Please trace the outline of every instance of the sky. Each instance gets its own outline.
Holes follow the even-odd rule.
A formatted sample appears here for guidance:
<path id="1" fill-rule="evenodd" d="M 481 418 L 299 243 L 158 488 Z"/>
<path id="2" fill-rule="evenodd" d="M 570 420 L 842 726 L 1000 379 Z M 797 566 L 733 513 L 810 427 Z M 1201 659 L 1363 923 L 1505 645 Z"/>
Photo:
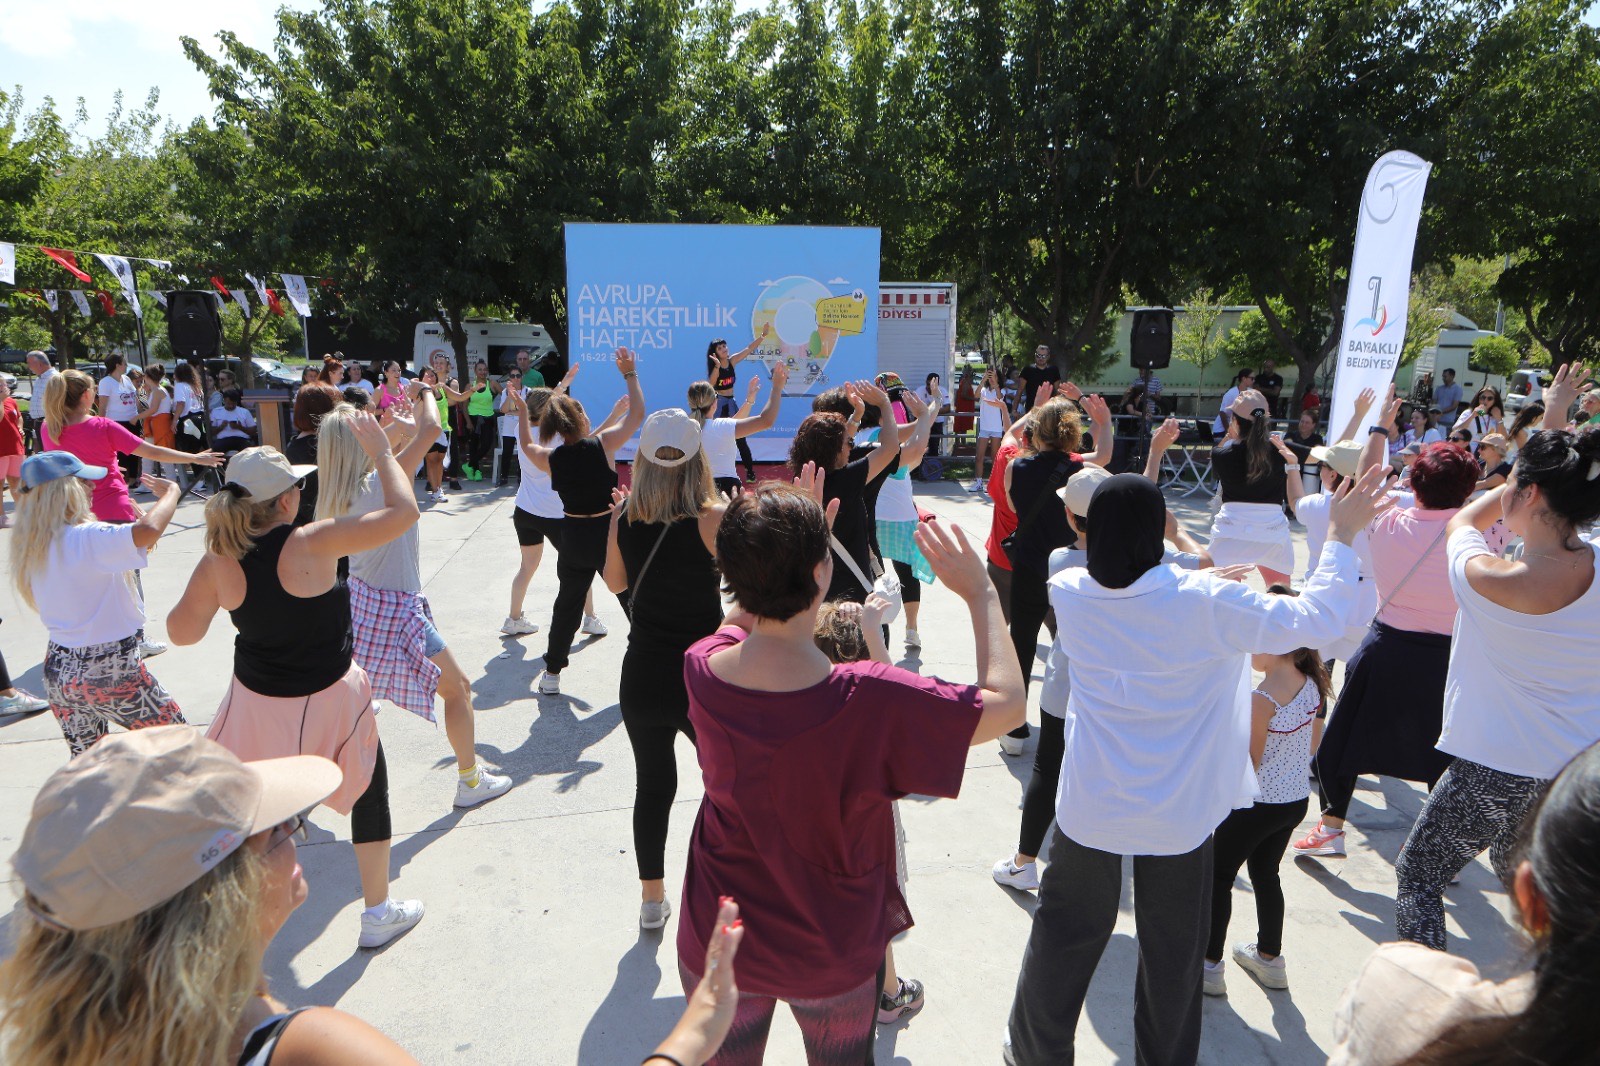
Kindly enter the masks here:
<path id="1" fill-rule="evenodd" d="M 303 10 L 321 6 L 316 0 L 7 0 L 0 0 L 0 86 L 9 92 L 18 85 L 30 112 L 47 96 L 54 98 L 58 113 L 69 120 L 79 97 L 84 97 L 95 130 L 111 108 L 115 91 L 122 89 L 128 106 L 140 106 L 152 85 L 160 88 L 159 110 L 181 125 L 198 116 L 210 116 L 213 110 L 203 78 L 182 53 L 179 36 L 192 36 L 216 54 L 216 34 L 224 29 L 234 32 L 248 45 L 268 50 L 275 34 L 274 13 L 282 6 Z M 1599 0 L 1586 17 L 1600 26 Z M 756 6 L 757 0 L 741 0 L 740 6 Z"/>

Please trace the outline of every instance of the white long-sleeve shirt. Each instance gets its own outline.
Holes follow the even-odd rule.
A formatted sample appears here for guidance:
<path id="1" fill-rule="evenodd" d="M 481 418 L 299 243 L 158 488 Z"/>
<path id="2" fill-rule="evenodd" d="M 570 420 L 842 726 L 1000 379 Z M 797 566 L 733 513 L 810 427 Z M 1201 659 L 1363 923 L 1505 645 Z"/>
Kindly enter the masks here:
<path id="1" fill-rule="evenodd" d="M 1249 754 L 1251 653 L 1285 654 L 1302 647 L 1319 648 L 1341 636 L 1357 596 L 1358 560 L 1351 547 L 1333 540 L 1325 545 L 1319 565 L 1298 597 L 1263 594 L 1205 572 L 1187 572 L 1169 564 L 1155 567 L 1125 589 L 1104 588 L 1083 569 L 1069 569 L 1050 579 L 1049 598 L 1059 620 L 1071 687 L 1066 716 L 1065 752 L 1057 803 L 1059 829 L 1079 844 L 1116 854 L 1177 855 L 1197 849 L 1232 809 L 1250 805 L 1259 793 Z"/>

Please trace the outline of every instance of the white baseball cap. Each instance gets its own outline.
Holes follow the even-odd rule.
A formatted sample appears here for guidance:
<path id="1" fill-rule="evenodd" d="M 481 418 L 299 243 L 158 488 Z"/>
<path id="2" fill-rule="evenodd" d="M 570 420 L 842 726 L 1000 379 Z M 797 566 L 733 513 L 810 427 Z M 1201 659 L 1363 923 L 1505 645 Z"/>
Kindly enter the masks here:
<path id="1" fill-rule="evenodd" d="M 1072 475 L 1058 492 L 1069 512 L 1080 517 L 1087 517 L 1091 500 L 1096 489 L 1104 482 L 1113 476 L 1111 472 L 1102 467 L 1089 465 Z"/>
<path id="2" fill-rule="evenodd" d="M 671 468 L 681 465 L 691 459 L 701 448 L 701 425 L 682 409 L 670 408 L 653 413 L 644 423 L 637 452 L 638 457 L 659 466 Z M 668 448 L 675 449 L 682 454 L 676 458 L 663 458 L 659 451 Z"/>

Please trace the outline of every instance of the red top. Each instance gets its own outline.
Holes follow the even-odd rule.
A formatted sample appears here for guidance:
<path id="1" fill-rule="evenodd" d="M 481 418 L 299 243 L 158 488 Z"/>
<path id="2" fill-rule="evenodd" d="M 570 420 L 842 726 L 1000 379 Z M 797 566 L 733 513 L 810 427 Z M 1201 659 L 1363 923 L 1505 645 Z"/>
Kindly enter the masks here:
<path id="1" fill-rule="evenodd" d="M 986 545 L 989 559 L 994 565 L 1003 570 L 1009 571 L 1013 568 L 1001 545 L 1002 541 L 1016 531 L 1019 519 L 1007 500 L 1004 483 L 1005 472 L 1011 461 L 1019 454 L 1020 448 L 1016 443 L 1005 443 L 1000 448 L 993 464 L 991 475 L 987 485 L 987 492 L 994 504 L 990 534 Z"/>
<path id="2" fill-rule="evenodd" d="M 92 484 L 92 512 L 99 521 L 114 523 L 135 522 L 141 514 L 132 504 L 127 486 L 117 465 L 118 455 L 132 453 L 146 443 L 120 424 L 103 417 L 90 417 L 79 423 L 63 427 L 61 440 L 58 444 L 52 437 L 47 426 L 41 431 L 45 450 L 66 450 L 86 464 L 108 468 L 108 475 Z"/>
<path id="3" fill-rule="evenodd" d="M 22 432 L 20 411 L 14 399 L 7 397 L 0 406 L 0 456 L 20 455 L 25 452 Z"/>
<path id="4" fill-rule="evenodd" d="M 678 949 L 681 961 L 696 974 L 702 969 L 720 895 L 734 897 L 751 932 L 738 951 L 739 991 L 788 999 L 835 997 L 860 985 L 877 973 L 888 941 L 913 924 L 897 882 L 891 801 L 904 795 L 957 796 L 971 739 L 981 713 L 981 691 L 871 661 L 836 665 L 827 680 L 795 692 L 759 692 L 717 679 L 707 659 L 746 638 L 743 630 L 727 625 L 686 651 L 684 671 L 705 791 L 692 834 L 679 919 Z"/>

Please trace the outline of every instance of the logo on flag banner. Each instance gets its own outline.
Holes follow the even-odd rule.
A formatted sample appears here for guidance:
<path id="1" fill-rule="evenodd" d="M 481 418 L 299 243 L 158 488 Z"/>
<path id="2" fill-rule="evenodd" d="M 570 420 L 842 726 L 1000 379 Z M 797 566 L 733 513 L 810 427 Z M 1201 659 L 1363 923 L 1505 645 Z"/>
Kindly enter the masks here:
<path id="1" fill-rule="evenodd" d="M 281 274 L 286 293 L 297 314 L 302 317 L 309 317 L 311 313 L 308 291 L 304 277 L 299 275 Z"/>
<path id="2" fill-rule="evenodd" d="M 91 317 L 92 313 L 90 307 L 86 294 L 80 290 L 68 290 L 78 310 L 83 317 Z"/>
<path id="3" fill-rule="evenodd" d="M 99 301 L 107 316 L 114 317 L 116 313 L 114 303 L 111 294 L 105 290 L 95 290 L 94 294 Z"/>
<path id="4" fill-rule="evenodd" d="M 260 305 L 270 307 L 271 301 L 269 299 L 267 290 L 261 280 L 254 276 L 247 273 L 245 276 L 256 292 Z"/>
<path id="5" fill-rule="evenodd" d="M 241 290 L 236 290 L 229 293 L 240 309 L 246 319 L 251 318 L 251 312 L 246 293 Z"/>
<path id="6" fill-rule="evenodd" d="M 1339 344 L 1329 425 L 1341 428 L 1354 412 L 1356 397 L 1368 387 L 1382 395 L 1398 368 L 1406 332 L 1412 257 L 1430 164 L 1410 152 L 1397 151 L 1385 154 L 1370 169 L 1361 200 L 1346 304 Z"/>
<path id="7" fill-rule="evenodd" d="M 133 271 L 128 260 L 124 257 L 103 253 L 95 253 L 97 258 L 116 276 L 121 286 L 123 295 L 136 317 L 142 318 L 142 306 L 138 298 Z"/>
<path id="8" fill-rule="evenodd" d="M 0 282 L 15 285 L 15 245 L 11 243 L 0 242 Z"/>
<path id="9" fill-rule="evenodd" d="M 57 290 L 51 289 L 43 291 L 43 297 L 47 305 L 52 312 L 59 311 L 59 298 Z"/>

